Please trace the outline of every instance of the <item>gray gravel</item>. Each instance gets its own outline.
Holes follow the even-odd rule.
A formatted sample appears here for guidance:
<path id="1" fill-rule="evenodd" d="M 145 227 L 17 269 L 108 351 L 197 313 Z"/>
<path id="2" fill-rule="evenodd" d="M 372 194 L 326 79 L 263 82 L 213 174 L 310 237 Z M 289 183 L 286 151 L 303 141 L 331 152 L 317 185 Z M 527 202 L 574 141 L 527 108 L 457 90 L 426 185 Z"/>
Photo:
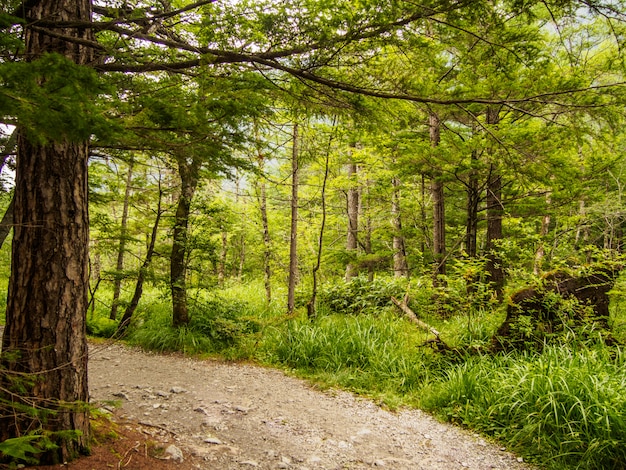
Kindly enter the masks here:
<path id="1" fill-rule="evenodd" d="M 147 432 L 170 435 L 186 456 L 193 455 L 199 469 L 368 469 L 372 468 L 417 470 L 424 469 L 531 469 L 515 456 L 471 433 L 453 426 L 439 423 L 427 414 L 415 409 L 390 413 L 370 401 L 342 391 L 320 392 L 305 382 L 278 371 L 250 365 L 195 360 L 178 356 L 155 355 L 115 344 L 91 346 L 89 368 L 91 399 L 106 408 L 117 408 L 116 415 L 140 423 Z"/>

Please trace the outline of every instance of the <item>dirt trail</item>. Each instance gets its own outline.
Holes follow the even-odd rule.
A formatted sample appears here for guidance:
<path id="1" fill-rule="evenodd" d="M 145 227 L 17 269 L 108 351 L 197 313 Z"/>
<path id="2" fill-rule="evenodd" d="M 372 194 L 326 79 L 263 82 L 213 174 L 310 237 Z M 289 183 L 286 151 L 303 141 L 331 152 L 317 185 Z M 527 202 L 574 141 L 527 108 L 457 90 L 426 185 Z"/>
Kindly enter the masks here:
<path id="1" fill-rule="evenodd" d="M 366 469 L 371 468 L 406 469 L 530 469 L 509 453 L 462 429 L 439 423 L 425 413 L 415 410 L 394 413 L 383 410 L 371 402 L 344 392 L 319 392 L 303 381 L 287 376 L 279 371 L 248 365 L 201 361 L 175 356 L 159 356 L 116 344 L 91 346 L 89 372 L 92 402 L 115 401 L 122 404 L 117 413 L 128 419 L 142 423 L 150 428 L 171 434 L 186 456 L 194 455 L 199 469 Z"/>

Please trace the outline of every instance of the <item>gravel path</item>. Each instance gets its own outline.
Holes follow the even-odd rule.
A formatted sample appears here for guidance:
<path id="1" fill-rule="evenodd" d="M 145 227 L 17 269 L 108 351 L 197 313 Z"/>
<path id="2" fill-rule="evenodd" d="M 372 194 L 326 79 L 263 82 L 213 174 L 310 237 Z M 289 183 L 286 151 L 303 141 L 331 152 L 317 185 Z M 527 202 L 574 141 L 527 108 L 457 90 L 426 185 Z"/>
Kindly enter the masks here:
<path id="1" fill-rule="evenodd" d="M 92 402 L 116 401 L 122 407 L 116 412 L 123 417 L 143 424 L 146 428 L 169 433 L 188 457 L 191 453 L 201 469 L 366 469 L 373 468 L 418 470 L 423 469 L 530 469 L 514 456 L 470 433 L 450 425 L 442 424 L 419 410 L 388 412 L 369 401 L 344 392 L 319 392 L 303 381 L 290 377 L 279 371 L 248 365 L 195 360 L 178 356 L 154 355 L 116 344 L 91 346 L 89 372 Z"/>

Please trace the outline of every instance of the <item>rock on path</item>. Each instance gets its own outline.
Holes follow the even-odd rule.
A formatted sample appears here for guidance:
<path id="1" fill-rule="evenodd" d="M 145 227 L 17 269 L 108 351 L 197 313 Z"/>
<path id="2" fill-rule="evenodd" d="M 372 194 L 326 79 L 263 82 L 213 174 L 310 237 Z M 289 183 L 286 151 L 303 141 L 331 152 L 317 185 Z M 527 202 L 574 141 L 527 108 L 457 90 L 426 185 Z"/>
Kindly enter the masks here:
<path id="1" fill-rule="evenodd" d="M 170 434 L 187 455 L 194 454 L 202 469 L 372 469 L 446 469 L 530 469 L 514 456 L 470 433 L 450 425 L 442 424 L 419 410 L 388 412 L 369 401 L 344 392 L 319 392 L 303 381 L 287 376 L 279 371 L 248 365 L 195 360 L 178 356 L 155 355 L 115 344 L 90 346 L 89 372 L 91 400 L 106 407 L 114 401 L 123 417 L 141 423 L 145 428 Z"/>

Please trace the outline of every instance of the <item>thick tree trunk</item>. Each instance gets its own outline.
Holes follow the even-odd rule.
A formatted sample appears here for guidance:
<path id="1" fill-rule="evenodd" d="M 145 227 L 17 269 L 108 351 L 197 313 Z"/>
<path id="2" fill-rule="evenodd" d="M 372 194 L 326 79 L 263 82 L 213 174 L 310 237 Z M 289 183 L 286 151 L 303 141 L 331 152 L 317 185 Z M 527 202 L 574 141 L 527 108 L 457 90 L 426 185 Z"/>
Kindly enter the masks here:
<path id="1" fill-rule="evenodd" d="M 400 205 L 400 179 L 393 176 L 392 181 L 393 190 L 391 211 L 392 213 L 393 238 L 392 242 L 393 252 L 393 269 L 395 277 L 408 277 L 409 272 L 406 257 L 405 239 L 402 233 L 402 219 Z"/>
<path id="2" fill-rule="evenodd" d="M 290 247 L 289 262 L 288 285 L 288 289 L 287 310 L 290 315 L 295 309 L 295 290 L 297 282 L 298 274 L 297 239 L 298 199 L 299 177 L 299 146 L 298 125 L 296 122 L 293 127 L 292 168 L 292 186 L 291 209 Z"/>
<path id="3" fill-rule="evenodd" d="M 192 200 L 198 183 L 198 162 L 194 161 L 190 163 L 186 162 L 184 158 L 178 158 L 178 165 L 181 182 L 181 190 L 175 216 L 172 251 L 170 261 L 170 284 L 172 296 L 173 312 L 173 326 L 178 327 L 188 324 L 190 319 L 187 305 L 186 276 L 186 263 L 188 228 L 188 222 Z"/>
<path id="4" fill-rule="evenodd" d="M 445 282 L 441 276 L 446 275 L 446 243 L 445 220 L 445 210 L 444 187 L 443 183 L 436 176 L 431 183 L 431 194 L 433 206 L 433 256 L 434 260 L 433 285 L 438 286 L 445 285 Z M 438 117 L 434 114 L 430 114 L 429 119 L 430 142 L 432 147 L 438 147 L 440 140 L 440 122 Z"/>
<path id="5" fill-rule="evenodd" d="M 82 404 L 88 401 L 85 316 L 88 302 L 88 250 L 89 230 L 87 204 L 87 143 L 60 143 L 37 147 L 20 135 L 15 195 L 15 229 L 12 250 L 12 268 L 9 286 L 3 347 L 8 377 L 19 378 L 11 373 L 31 374 L 36 378 L 34 384 L 21 383 L 26 387 L 25 399 L 17 395 L 3 397 L 11 401 L 53 411 L 53 415 L 44 420 L 18 411 L 16 415 L 0 420 L 0 440 L 25 434 L 41 427 L 49 431 L 78 430 L 84 434 L 73 441 L 61 440 L 59 449 L 44 456 L 44 461 L 53 462 L 63 461 L 87 450 L 89 431 L 88 413 Z"/>
<path id="6" fill-rule="evenodd" d="M 127 174 L 123 205 L 120 234 L 120 238 L 118 248 L 115 279 L 114 284 L 114 289 L 112 303 L 109 318 L 112 320 L 116 320 L 122 283 L 122 273 L 124 266 L 124 258 L 126 247 L 127 237 L 128 215 L 130 202 L 131 186 L 133 171 L 133 164 L 130 162 Z"/>
<path id="7" fill-rule="evenodd" d="M 358 168 L 356 163 L 350 162 L 347 167 L 348 169 L 348 177 L 350 186 L 347 192 L 347 209 L 348 227 L 346 243 L 346 249 L 350 256 L 355 256 L 358 246 L 358 227 L 359 205 L 359 190 L 356 183 L 358 172 Z M 357 273 L 357 269 L 354 261 L 349 261 L 346 267 L 345 280 L 350 281 Z"/>
<path id="8" fill-rule="evenodd" d="M 89 433 L 89 416 L 85 405 L 88 401 L 86 329 L 85 321 L 88 302 L 88 251 L 89 231 L 87 185 L 88 141 L 71 142 L 62 136 L 55 142 L 35 143 L 19 130 L 14 203 L 14 233 L 3 345 L 3 374 L 1 378 L 0 399 L 26 406 L 34 413 L 26 413 L 20 408 L 0 411 L 0 441 L 42 429 L 51 432 L 74 430 L 78 432 L 74 437 L 51 435 L 60 447 L 41 453 L 41 461 L 47 463 L 63 462 L 88 451 Z M 92 52 L 83 46 L 65 42 L 60 36 L 71 36 L 92 40 L 90 28 L 55 29 L 53 35 L 25 26 L 25 57 L 31 61 L 48 52 L 56 52 L 79 64 L 91 63 Z M 28 1 L 24 3 L 28 24 L 35 25 L 42 19 L 49 21 L 91 21 L 91 2 L 87 0 Z M 21 373 L 33 378 L 33 382 L 23 380 Z M 21 381 L 17 388 L 12 380 Z M 52 413 L 43 418 L 46 409 Z"/>

